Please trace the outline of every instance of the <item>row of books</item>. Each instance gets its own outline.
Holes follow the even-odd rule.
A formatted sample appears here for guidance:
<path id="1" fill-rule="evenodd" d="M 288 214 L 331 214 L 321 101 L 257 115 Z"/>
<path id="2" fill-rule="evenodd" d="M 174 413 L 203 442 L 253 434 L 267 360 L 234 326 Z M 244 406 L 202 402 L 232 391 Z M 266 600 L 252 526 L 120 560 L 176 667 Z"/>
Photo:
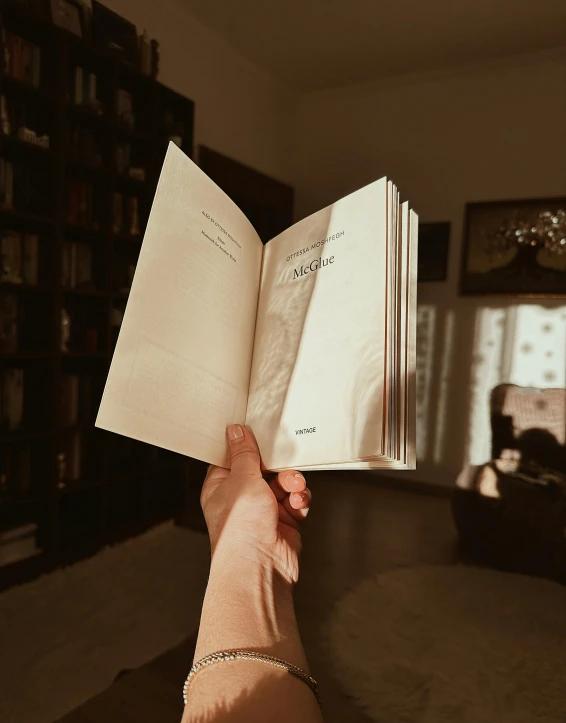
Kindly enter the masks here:
<path id="1" fill-rule="evenodd" d="M 72 289 L 79 288 L 88 288 L 93 286 L 92 269 L 92 249 L 88 244 L 77 242 L 64 242 L 62 250 L 62 283 L 63 287 Z"/>
<path id="2" fill-rule="evenodd" d="M 4 52 L 4 72 L 8 75 L 16 79 L 29 83 L 38 88 L 40 84 L 41 66 L 41 49 L 36 45 L 4 29 L 2 31 L 2 41 Z"/>
<path id="3" fill-rule="evenodd" d="M 1 232 L 0 243 L 0 281 L 18 284 L 24 283 L 34 285 L 38 284 L 39 270 L 39 238 L 37 234 L 26 233 L 22 234 L 11 230 Z"/>
<path id="4" fill-rule="evenodd" d="M 85 181 L 73 180 L 68 183 L 68 221 L 70 223 L 82 226 L 95 230 L 100 229 L 100 221 L 95 206 L 95 193 L 93 185 Z"/>
<path id="5" fill-rule="evenodd" d="M 4 429 L 13 430 L 21 429 L 23 425 L 24 405 L 24 370 L 20 368 L 5 368 L 0 370 L 0 427 Z"/>
<path id="6" fill-rule="evenodd" d="M 112 230 L 114 234 L 123 234 L 133 236 L 138 236 L 141 232 L 139 212 L 139 202 L 137 196 L 127 196 L 116 191 L 113 196 Z"/>
<path id="7" fill-rule="evenodd" d="M 6 209 L 16 209 L 20 211 L 44 215 L 50 215 L 50 194 L 49 189 L 53 186 L 50 182 L 50 175 L 45 169 L 19 164 L 15 164 L 0 157 L 0 207 Z"/>
<path id="8" fill-rule="evenodd" d="M 94 73 L 80 66 L 76 66 L 74 71 L 73 88 L 73 100 L 75 104 L 82 105 L 87 105 L 95 108 L 101 112 L 102 109 L 97 97 L 97 75 Z"/>

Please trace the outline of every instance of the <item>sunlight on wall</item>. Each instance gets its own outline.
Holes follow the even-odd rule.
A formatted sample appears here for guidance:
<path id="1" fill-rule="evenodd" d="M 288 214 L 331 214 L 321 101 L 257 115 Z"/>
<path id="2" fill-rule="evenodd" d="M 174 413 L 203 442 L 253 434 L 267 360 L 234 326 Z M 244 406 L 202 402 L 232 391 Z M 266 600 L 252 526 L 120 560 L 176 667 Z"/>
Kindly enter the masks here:
<path id="1" fill-rule="evenodd" d="M 441 366 L 439 384 L 438 402 L 436 412 L 436 425 L 434 443 L 434 461 L 437 465 L 442 462 L 442 456 L 444 447 L 446 426 L 448 396 L 453 348 L 454 326 L 455 317 L 453 311 L 449 311 L 446 315 L 444 329 Z"/>
<path id="2" fill-rule="evenodd" d="M 419 305 L 417 312 L 416 377 L 416 413 L 417 435 L 416 445 L 418 459 L 425 459 L 428 437 L 428 418 L 432 372 L 432 364 L 434 348 L 434 339 L 436 315 L 436 308 L 431 305 Z"/>
<path id="3" fill-rule="evenodd" d="M 490 393 L 494 386 L 504 382 L 540 388 L 566 387 L 566 307 L 550 309 L 535 305 L 522 305 L 503 308 L 485 308 L 478 311 L 475 328 L 473 364 L 471 378 L 471 396 L 470 417 L 466 450 L 466 463 L 481 464 L 490 459 L 491 435 L 489 405 Z"/>

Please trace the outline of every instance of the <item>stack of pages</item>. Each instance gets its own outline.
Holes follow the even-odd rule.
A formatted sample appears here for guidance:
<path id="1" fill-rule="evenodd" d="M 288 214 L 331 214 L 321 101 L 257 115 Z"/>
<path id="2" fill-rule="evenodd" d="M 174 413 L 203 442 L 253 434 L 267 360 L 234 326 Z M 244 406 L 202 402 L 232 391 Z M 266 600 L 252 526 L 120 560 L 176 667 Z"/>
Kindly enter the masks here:
<path id="1" fill-rule="evenodd" d="M 400 201 L 395 185 L 383 177 L 299 222 L 263 245 L 250 222 L 231 200 L 177 147 L 170 143 L 159 180 L 126 309 L 96 422 L 99 427 L 221 466 L 229 466 L 225 428 L 230 422 L 250 425 L 257 439 L 265 469 L 410 469 L 415 467 L 415 370 L 417 215 Z"/>

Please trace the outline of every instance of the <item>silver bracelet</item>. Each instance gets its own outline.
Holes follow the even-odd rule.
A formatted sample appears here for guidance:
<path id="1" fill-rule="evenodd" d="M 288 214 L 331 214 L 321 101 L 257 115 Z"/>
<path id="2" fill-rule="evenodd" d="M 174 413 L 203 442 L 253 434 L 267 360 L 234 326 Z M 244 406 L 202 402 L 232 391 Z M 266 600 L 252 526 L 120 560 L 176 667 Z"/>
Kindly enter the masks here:
<path id="1" fill-rule="evenodd" d="M 214 653 L 204 657 L 195 663 L 192 667 L 183 686 L 183 700 L 185 705 L 187 705 L 187 696 L 189 687 L 196 674 L 204 668 L 216 663 L 242 659 L 253 660 L 263 662 L 284 670 L 294 675 L 309 686 L 316 698 L 317 702 L 321 705 L 321 700 L 318 691 L 318 684 L 314 678 L 298 667 L 283 660 L 256 652 L 243 650 L 228 650 Z"/>

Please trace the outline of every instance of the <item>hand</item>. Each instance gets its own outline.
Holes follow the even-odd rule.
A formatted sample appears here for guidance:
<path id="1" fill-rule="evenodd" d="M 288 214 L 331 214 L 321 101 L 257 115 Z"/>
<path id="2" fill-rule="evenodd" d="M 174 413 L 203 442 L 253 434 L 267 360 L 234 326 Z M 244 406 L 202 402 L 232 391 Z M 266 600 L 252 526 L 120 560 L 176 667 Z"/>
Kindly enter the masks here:
<path id="1" fill-rule="evenodd" d="M 210 536 L 213 559 L 218 547 L 231 554 L 258 557 L 260 562 L 272 565 L 288 582 L 296 582 L 298 578 L 298 558 L 301 547 L 299 524 L 307 515 L 312 496 L 301 473 L 291 470 L 280 472 L 267 481 L 262 476 L 259 450 L 251 431 L 240 425 L 229 425 L 228 438 L 232 465 L 230 470 L 214 466 L 209 468 L 201 494 L 201 503 Z"/>

